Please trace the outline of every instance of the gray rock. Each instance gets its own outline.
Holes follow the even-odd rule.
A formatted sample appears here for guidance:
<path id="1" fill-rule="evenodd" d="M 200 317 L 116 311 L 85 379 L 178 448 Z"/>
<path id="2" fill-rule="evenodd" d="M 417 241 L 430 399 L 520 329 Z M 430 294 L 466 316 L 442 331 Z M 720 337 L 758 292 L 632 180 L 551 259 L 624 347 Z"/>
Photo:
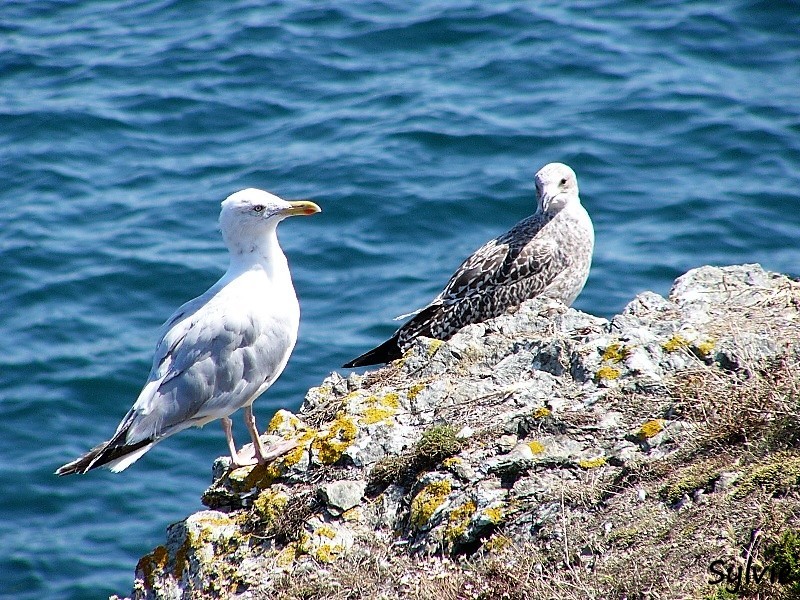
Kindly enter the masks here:
<path id="1" fill-rule="evenodd" d="M 228 473 L 225 460 L 214 462 L 214 484 L 205 497 L 207 504 L 223 510 L 198 512 L 169 529 L 167 542 L 140 561 L 133 598 L 221 597 L 241 584 L 239 599 L 274 596 L 278 575 L 329 578 L 327 564 L 344 556 L 382 557 L 387 561 L 399 552 L 425 557 L 493 550 L 485 542 L 500 532 L 517 544 L 529 544 L 552 564 L 567 554 L 584 575 L 604 564 L 603 546 L 614 551 L 662 536 L 658 528 L 679 513 L 684 516 L 736 491 L 745 471 L 729 468 L 717 476 L 716 462 L 681 476 L 686 480 L 666 494 L 655 477 L 646 479 L 651 468 L 692 442 L 699 427 L 683 417 L 667 389 L 678 373 L 743 371 L 795 347 L 800 335 L 800 284 L 752 265 L 721 268 L 701 266 L 676 280 L 667 299 L 648 291 L 637 296 L 610 322 L 542 299 L 525 302 L 514 312 L 462 330 L 447 342 L 420 338 L 400 361 L 364 375 L 333 373 L 309 392 L 297 416 L 283 410 L 271 434 L 298 440 L 299 447 L 270 466 Z M 568 543 L 576 531 L 594 528 L 579 546 Z M 286 519 L 291 522 L 290 534 L 267 530 Z M 658 418 L 657 425 L 643 436 L 642 425 Z"/>
<path id="2" fill-rule="evenodd" d="M 344 480 L 333 482 L 323 485 L 320 489 L 321 496 L 331 514 L 337 516 L 344 512 L 349 510 L 360 504 L 364 495 L 366 488 L 366 481 L 358 481 Z"/>

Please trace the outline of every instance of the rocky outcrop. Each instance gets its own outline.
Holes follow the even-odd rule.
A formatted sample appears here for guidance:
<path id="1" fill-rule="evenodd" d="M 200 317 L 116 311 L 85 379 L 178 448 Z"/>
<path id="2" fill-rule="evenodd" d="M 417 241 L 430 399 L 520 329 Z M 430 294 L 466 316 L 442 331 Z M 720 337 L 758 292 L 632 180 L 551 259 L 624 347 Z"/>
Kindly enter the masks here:
<path id="1" fill-rule="evenodd" d="M 646 291 L 610 321 L 555 304 L 530 300 L 513 313 L 464 329 L 449 341 L 421 340 L 399 361 L 363 375 L 331 375 L 308 393 L 300 412 L 277 411 L 266 433 L 298 442 L 298 447 L 271 465 L 229 470 L 226 458 L 215 462 L 213 483 L 202 497 L 207 509 L 169 527 L 166 543 L 141 559 L 136 570 L 133 598 L 498 598 L 723 597 L 723 585 L 741 592 L 767 586 L 776 594 L 793 590 L 793 536 L 800 525 L 800 374 L 800 283 L 752 265 L 696 269 L 676 280 L 668 299 Z M 768 575 L 736 582 L 748 560 Z"/>

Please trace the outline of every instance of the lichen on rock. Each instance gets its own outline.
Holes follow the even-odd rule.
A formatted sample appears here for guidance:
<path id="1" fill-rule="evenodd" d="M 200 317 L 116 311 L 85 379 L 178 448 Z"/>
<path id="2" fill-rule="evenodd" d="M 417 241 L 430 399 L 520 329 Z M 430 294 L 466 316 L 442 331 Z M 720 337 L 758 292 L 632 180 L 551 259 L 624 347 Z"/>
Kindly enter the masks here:
<path id="1" fill-rule="evenodd" d="M 660 589 L 663 597 L 712 597 L 707 566 L 718 557 L 739 556 L 756 528 L 788 564 L 799 543 L 780 528 L 800 526 L 800 436 L 800 348 L 800 283 L 753 265 L 696 268 L 675 281 L 668 298 L 644 291 L 609 321 L 543 300 L 528 301 L 511 313 L 463 329 L 448 341 L 418 339 L 399 361 L 362 375 L 334 373 L 310 391 L 298 412 L 277 411 L 267 428 L 270 435 L 298 441 L 296 448 L 274 463 L 230 471 L 224 459 L 215 462 L 214 481 L 202 499 L 212 510 L 198 512 L 168 529 L 167 540 L 138 562 L 133 597 L 137 599 L 341 597 L 340 590 L 358 589 L 363 598 L 415 598 L 422 581 L 441 588 L 424 597 L 573 597 L 576 588 L 596 598 L 639 597 Z"/>

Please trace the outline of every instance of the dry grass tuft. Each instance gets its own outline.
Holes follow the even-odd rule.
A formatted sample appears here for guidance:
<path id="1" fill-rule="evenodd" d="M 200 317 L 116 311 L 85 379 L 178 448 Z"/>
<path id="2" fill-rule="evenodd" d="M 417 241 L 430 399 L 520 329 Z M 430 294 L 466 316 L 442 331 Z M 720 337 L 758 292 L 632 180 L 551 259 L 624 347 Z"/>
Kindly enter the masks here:
<path id="1" fill-rule="evenodd" d="M 800 443 L 800 365 L 795 357 L 782 356 L 764 362 L 761 366 L 734 372 L 705 368 L 683 374 L 670 385 L 670 392 L 675 401 L 674 412 L 684 420 L 698 423 L 700 427 L 693 435 L 690 443 L 692 451 L 700 453 L 715 453 L 728 448 L 743 449 L 757 457 L 772 452 L 796 448 Z"/>
<path id="2" fill-rule="evenodd" d="M 305 530 L 305 524 L 311 517 L 322 509 L 323 505 L 317 494 L 311 490 L 303 493 L 290 496 L 285 502 L 275 503 L 270 510 L 262 511 L 252 510 L 244 527 L 244 531 L 266 538 L 273 538 L 276 543 L 280 545 L 299 540 Z"/>

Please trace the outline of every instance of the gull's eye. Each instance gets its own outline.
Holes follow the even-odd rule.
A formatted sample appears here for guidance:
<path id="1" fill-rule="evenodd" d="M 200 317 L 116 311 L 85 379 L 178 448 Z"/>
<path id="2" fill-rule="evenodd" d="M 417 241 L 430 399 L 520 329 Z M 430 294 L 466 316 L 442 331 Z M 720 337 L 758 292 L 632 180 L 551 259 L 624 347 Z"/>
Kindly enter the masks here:
<path id="1" fill-rule="evenodd" d="M 265 207 L 264 206 L 259 204 L 254 206 L 253 209 L 256 213 L 259 213 L 263 211 Z"/>
<path id="2" fill-rule="evenodd" d="M 567 178 L 562 178 L 559 185 L 563 186 L 564 185 L 567 183 Z"/>

